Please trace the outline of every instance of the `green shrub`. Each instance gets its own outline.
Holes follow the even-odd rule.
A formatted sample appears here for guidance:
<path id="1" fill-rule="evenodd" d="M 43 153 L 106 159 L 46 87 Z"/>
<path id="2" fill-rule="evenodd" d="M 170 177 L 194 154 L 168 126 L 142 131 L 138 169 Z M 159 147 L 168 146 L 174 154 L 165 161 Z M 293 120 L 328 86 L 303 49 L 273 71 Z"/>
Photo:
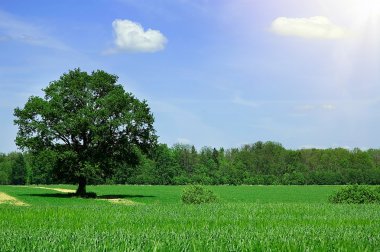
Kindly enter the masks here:
<path id="1" fill-rule="evenodd" d="M 330 196 L 329 201 L 333 203 L 344 203 L 355 204 L 376 203 L 380 203 L 380 187 L 372 189 L 367 186 L 351 185 L 353 186 L 348 186 L 342 189 L 335 194 Z"/>
<path id="2" fill-rule="evenodd" d="M 378 186 L 374 188 L 373 191 L 377 194 L 379 202 L 380 202 L 380 186 Z"/>
<path id="3" fill-rule="evenodd" d="M 198 185 L 193 185 L 183 190 L 182 198 L 182 202 L 186 204 L 197 204 L 208 203 L 212 203 L 217 201 L 217 198 L 215 194 L 210 190 Z"/>

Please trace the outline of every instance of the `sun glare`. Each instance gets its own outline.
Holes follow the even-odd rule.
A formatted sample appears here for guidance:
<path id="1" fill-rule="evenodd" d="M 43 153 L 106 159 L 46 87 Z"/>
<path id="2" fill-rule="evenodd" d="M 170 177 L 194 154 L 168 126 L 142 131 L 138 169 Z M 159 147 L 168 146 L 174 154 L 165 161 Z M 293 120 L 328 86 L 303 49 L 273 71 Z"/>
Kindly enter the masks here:
<path id="1" fill-rule="evenodd" d="M 359 32 L 362 32 L 364 37 L 369 40 L 368 43 L 374 43 L 375 47 L 374 49 L 379 47 L 380 39 L 380 0 L 368 0 L 364 1 L 357 1 L 356 3 L 357 21 L 355 25 Z"/>
<path id="2" fill-rule="evenodd" d="M 355 38 L 358 40 L 362 40 L 366 41 L 366 44 L 372 44 L 371 49 L 376 51 L 380 42 L 380 0 L 338 0 L 336 1 L 330 2 L 324 7 L 330 7 L 330 14 L 333 18 L 335 16 L 343 22 L 343 26 L 347 28 L 348 32 L 352 34 L 354 39 Z"/>
<path id="3" fill-rule="evenodd" d="M 367 22 L 365 23 L 372 22 L 370 23 L 376 22 L 380 22 L 380 1 L 378 0 L 358 0 L 354 1 L 350 1 L 347 3 L 353 3 L 351 7 L 352 9 L 353 14 L 353 18 L 356 19 L 361 22 Z"/>

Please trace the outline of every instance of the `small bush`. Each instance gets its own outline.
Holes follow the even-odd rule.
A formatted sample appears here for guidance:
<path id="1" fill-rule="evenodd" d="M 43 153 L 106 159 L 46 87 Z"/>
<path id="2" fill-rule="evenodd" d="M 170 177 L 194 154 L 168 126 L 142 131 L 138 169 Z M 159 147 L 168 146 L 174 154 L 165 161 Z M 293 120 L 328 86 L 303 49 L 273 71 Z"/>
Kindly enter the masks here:
<path id="1" fill-rule="evenodd" d="M 182 202 L 186 204 L 197 204 L 208 203 L 212 203 L 217 201 L 217 198 L 215 194 L 210 190 L 198 185 L 194 185 L 187 188 L 183 191 L 182 198 Z"/>
<path id="2" fill-rule="evenodd" d="M 333 203 L 342 203 L 355 204 L 376 203 L 380 203 L 380 187 L 372 189 L 367 186 L 351 185 L 353 186 L 348 186 L 342 189 L 335 194 L 330 196 L 329 201 Z"/>
<path id="3" fill-rule="evenodd" d="M 378 186 L 374 188 L 374 192 L 378 195 L 380 201 L 380 186 Z"/>

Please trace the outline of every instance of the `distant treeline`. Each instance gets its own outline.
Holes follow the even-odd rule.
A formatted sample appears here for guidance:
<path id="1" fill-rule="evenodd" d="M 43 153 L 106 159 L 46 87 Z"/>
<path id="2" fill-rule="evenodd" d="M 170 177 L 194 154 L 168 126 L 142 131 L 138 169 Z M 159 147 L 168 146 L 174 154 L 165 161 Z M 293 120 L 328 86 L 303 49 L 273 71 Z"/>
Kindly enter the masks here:
<path id="1" fill-rule="evenodd" d="M 193 184 L 250 184 L 255 185 L 290 184 L 294 185 L 315 184 L 380 184 L 380 149 L 371 149 L 364 151 L 358 149 L 348 150 L 343 148 L 327 149 L 312 149 L 290 150 L 286 149 L 280 144 L 273 142 L 258 142 L 254 144 L 245 145 L 240 148 L 220 149 L 205 147 L 200 150 L 191 145 L 177 144 L 170 148 L 164 144 L 158 145 L 154 153 L 150 157 L 140 154 L 138 156 L 140 161 L 137 166 L 121 165 L 115 168 L 118 172 L 113 178 L 103 179 L 99 176 L 95 175 L 88 181 L 93 184 L 149 184 L 170 185 Z M 0 184 L 41 184 L 62 183 L 66 182 L 51 172 L 54 168 L 48 156 L 42 156 L 36 157 L 28 153 L 12 153 L 8 154 L 0 154 Z"/>

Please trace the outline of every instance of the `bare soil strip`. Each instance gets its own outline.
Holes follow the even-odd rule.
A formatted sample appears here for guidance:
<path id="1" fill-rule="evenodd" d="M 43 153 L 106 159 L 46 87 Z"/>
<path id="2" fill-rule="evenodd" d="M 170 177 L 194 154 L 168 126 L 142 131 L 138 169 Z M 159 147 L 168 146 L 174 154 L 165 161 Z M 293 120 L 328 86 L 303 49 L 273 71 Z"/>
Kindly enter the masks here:
<path id="1" fill-rule="evenodd" d="M 36 186 L 38 187 L 33 186 L 32 188 L 36 188 L 45 189 L 52 190 L 65 193 L 74 193 L 77 191 L 70 189 L 56 188 L 42 187 Z"/>
<path id="2" fill-rule="evenodd" d="M 125 199 L 121 199 L 115 198 L 117 199 L 98 199 L 101 200 L 107 201 L 114 204 L 126 205 L 130 206 L 132 205 L 136 205 L 139 204 L 135 202 L 130 200 Z"/>
<path id="3" fill-rule="evenodd" d="M 29 205 L 5 193 L 0 192 L 0 204 L 9 204 L 17 206 L 29 206 Z"/>

